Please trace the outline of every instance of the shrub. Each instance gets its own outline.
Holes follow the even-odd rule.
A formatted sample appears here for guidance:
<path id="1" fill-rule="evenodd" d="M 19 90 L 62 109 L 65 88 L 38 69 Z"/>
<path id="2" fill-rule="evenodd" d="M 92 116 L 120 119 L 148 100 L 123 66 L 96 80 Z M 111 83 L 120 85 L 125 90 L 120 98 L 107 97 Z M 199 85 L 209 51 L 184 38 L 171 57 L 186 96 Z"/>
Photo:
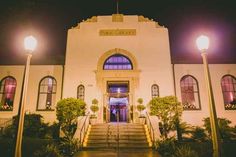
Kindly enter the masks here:
<path id="1" fill-rule="evenodd" d="M 56 115 L 62 130 L 65 134 L 67 136 L 73 136 L 75 129 L 71 126 L 75 125 L 76 121 L 76 119 L 78 116 L 82 116 L 85 115 L 85 107 L 86 105 L 84 101 L 79 99 L 71 98 L 61 99 L 57 104 L 56 111 Z"/>
<path id="2" fill-rule="evenodd" d="M 173 156 L 174 157 L 198 157 L 198 156 L 197 152 L 191 149 L 192 148 L 186 145 L 182 145 L 182 146 L 177 147 Z"/>
<path id="3" fill-rule="evenodd" d="M 192 138 L 197 141 L 199 142 L 203 142 L 207 140 L 208 139 L 204 129 L 200 127 L 199 128 L 198 126 L 194 128 L 192 132 Z"/>
<path id="4" fill-rule="evenodd" d="M 62 155 L 61 155 L 59 150 L 57 146 L 53 144 L 48 144 L 47 146 L 43 146 L 39 151 L 38 149 L 35 153 L 34 151 L 33 157 L 62 157 Z"/>
<path id="5" fill-rule="evenodd" d="M 92 102 L 92 104 L 96 104 L 97 105 L 98 104 L 98 100 L 97 99 L 93 99 Z"/>
<path id="6" fill-rule="evenodd" d="M 99 109 L 98 105 L 91 105 L 90 108 L 91 111 L 95 114 Z"/>
<path id="7" fill-rule="evenodd" d="M 140 104 L 143 104 L 143 99 L 142 98 L 138 98 L 137 102 Z"/>
<path id="8" fill-rule="evenodd" d="M 48 132 L 47 132 L 49 127 L 48 123 L 44 123 L 43 121 L 43 117 L 39 114 L 26 114 L 24 120 L 24 127 L 23 136 L 28 137 L 41 138 L 45 138 L 45 137 Z M 8 126 L 5 130 L 4 132 L 4 136 L 7 137 L 14 138 L 16 134 L 17 128 L 18 116 L 14 116 L 12 125 Z"/>
<path id="9" fill-rule="evenodd" d="M 143 104 L 139 104 L 137 105 L 137 109 L 140 113 L 140 117 L 141 116 L 141 112 L 146 108 Z"/>
<path id="10" fill-rule="evenodd" d="M 59 147 L 64 157 L 70 157 L 75 156 L 73 155 L 79 151 L 78 145 L 78 141 L 75 139 L 73 139 L 73 137 L 65 136 L 67 137 L 63 137 L 60 141 L 60 143 Z"/>
<path id="11" fill-rule="evenodd" d="M 218 118 L 218 123 L 220 135 L 222 139 L 228 140 L 232 138 L 233 137 L 234 137 L 233 133 L 233 129 L 234 128 L 230 127 L 231 121 L 225 118 Z M 208 118 L 204 118 L 204 126 L 207 131 L 210 137 L 211 135 L 210 119 L 208 116 Z"/>
<path id="12" fill-rule="evenodd" d="M 157 150 L 160 154 L 163 157 L 171 157 L 174 153 L 176 148 L 175 147 L 175 139 L 173 138 L 167 138 L 165 139 L 159 140 L 157 141 L 155 146 Z"/>
<path id="13" fill-rule="evenodd" d="M 151 113 L 151 115 L 156 115 L 160 120 L 163 132 L 164 137 L 167 138 L 168 133 L 176 128 L 176 124 L 179 123 L 179 120 L 182 114 L 182 106 L 175 96 L 167 96 L 165 97 L 158 97 L 154 98 L 149 102 Z"/>
<path id="14" fill-rule="evenodd" d="M 99 110 L 98 101 L 97 99 L 93 99 L 92 102 L 92 106 L 91 104 L 90 109 L 93 113 L 90 118 L 92 118 L 90 119 L 96 118 L 96 112 Z"/>
<path id="15" fill-rule="evenodd" d="M 181 122 L 180 124 L 179 122 L 179 128 L 178 129 L 180 130 L 178 130 L 181 137 L 180 138 L 180 139 L 178 138 L 179 141 L 181 139 L 181 141 L 184 136 L 184 139 L 189 139 L 190 135 L 191 134 L 193 130 L 193 126 L 192 126 L 189 124 L 185 122 Z"/>

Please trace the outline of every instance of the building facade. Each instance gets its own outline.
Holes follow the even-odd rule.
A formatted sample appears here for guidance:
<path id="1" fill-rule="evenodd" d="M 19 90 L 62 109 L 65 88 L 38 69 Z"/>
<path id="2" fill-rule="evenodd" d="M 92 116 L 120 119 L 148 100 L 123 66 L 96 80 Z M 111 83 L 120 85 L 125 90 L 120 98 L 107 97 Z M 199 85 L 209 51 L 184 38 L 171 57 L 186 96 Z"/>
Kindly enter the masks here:
<path id="1" fill-rule="evenodd" d="M 137 122 L 139 114 L 136 108 L 138 98 L 143 98 L 145 105 L 153 98 L 172 95 L 176 95 L 183 105 L 184 109 L 183 116 L 183 120 L 193 125 L 203 125 L 202 119 L 209 116 L 207 94 L 203 72 L 203 66 L 200 64 L 175 64 L 171 63 L 168 29 L 160 25 L 156 22 L 142 16 L 128 16 L 120 14 L 115 14 L 111 16 L 95 16 L 80 23 L 75 27 L 68 30 L 65 65 L 31 65 L 30 70 L 27 104 L 25 108 L 26 112 L 37 113 L 43 115 L 45 120 L 52 122 L 56 120 L 55 106 L 57 101 L 63 98 L 71 97 L 83 99 L 89 107 L 92 103 L 92 99 L 96 98 L 99 102 L 98 118 L 99 122 L 116 122 L 117 120 L 114 114 L 119 110 L 119 121 L 124 122 Z M 216 64 L 210 65 L 210 69 L 216 106 L 218 117 L 222 117 L 227 118 L 236 124 L 236 64 Z M 0 66 L 1 89 L 0 94 L 1 103 L 0 118 L 10 118 L 17 114 L 20 100 L 24 66 Z"/>

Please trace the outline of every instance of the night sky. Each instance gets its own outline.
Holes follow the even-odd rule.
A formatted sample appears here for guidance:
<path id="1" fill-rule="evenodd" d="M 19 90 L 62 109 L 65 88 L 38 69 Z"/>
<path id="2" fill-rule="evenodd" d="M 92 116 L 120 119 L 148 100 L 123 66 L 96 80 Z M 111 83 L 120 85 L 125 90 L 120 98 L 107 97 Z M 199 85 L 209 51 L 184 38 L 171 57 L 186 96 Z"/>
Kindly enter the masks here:
<path id="1" fill-rule="evenodd" d="M 32 64 L 64 64 L 64 59 L 66 48 L 66 44 L 67 30 L 81 21 L 96 15 L 110 15 L 116 13 L 116 0 L 0 0 L 0 64 L 24 64 L 26 59 L 23 47 L 23 37 L 32 33 L 38 40 L 38 47 L 32 59 Z M 195 42 L 197 36 L 201 34 L 209 35 L 211 42 L 209 52 L 209 63 L 236 63 L 236 3 L 232 0 L 152 0 L 119 0 L 119 12 L 126 15 L 143 15 L 158 22 L 169 29 L 171 54 L 172 58 L 172 63 L 201 63 L 201 57 L 196 47 Z"/>

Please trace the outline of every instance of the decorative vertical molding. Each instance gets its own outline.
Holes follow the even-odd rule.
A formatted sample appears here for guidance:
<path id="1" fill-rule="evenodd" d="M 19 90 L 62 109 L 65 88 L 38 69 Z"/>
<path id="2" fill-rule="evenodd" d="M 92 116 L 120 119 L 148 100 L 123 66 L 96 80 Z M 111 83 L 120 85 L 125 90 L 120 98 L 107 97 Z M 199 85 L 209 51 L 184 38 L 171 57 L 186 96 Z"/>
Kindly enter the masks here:
<path id="1" fill-rule="evenodd" d="M 112 22 L 123 22 L 123 14 L 112 14 Z"/>

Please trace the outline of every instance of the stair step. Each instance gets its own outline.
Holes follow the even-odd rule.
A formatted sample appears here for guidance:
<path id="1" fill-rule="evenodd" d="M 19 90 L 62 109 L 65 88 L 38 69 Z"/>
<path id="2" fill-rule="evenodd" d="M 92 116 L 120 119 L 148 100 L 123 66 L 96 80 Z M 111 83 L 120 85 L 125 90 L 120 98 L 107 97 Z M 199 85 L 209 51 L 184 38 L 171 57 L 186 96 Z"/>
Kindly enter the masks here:
<path id="1" fill-rule="evenodd" d="M 90 149 L 105 148 L 117 148 L 118 145 L 120 149 L 121 148 L 151 148 L 147 145 L 140 145 L 134 144 L 136 145 L 124 144 L 118 144 L 120 145 L 114 144 L 108 144 L 110 145 L 106 144 L 98 144 L 96 145 L 88 145 L 84 148 Z"/>
<path id="2" fill-rule="evenodd" d="M 124 123 L 120 124 L 115 123 L 113 124 L 98 124 L 92 125 L 88 136 L 87 143 L 85 144 L 87 149 L 106 148 L 116 148 L 118 144 L 120 148 L 149 148 L 149 143 L 148 143 L 144 126 L 145 125 L 137 124 Z M 117 135 L 119 132 L 119 145 L 117 142 Z"/>
<path id="3" fill-rule="evenodd" d="M 111 137 L 107 138 L 107 137 L 93 136 L 89 136 L 89 140 L 101 140 L 114 139 L 117 137 L 115 136 Z M 124 139 L 135 140 L 146 140 L 146 136 L 142 136 L 132 137 L 125 137 L 119 136 L 119 139 L 123 139 L 122 140 Z"/>

